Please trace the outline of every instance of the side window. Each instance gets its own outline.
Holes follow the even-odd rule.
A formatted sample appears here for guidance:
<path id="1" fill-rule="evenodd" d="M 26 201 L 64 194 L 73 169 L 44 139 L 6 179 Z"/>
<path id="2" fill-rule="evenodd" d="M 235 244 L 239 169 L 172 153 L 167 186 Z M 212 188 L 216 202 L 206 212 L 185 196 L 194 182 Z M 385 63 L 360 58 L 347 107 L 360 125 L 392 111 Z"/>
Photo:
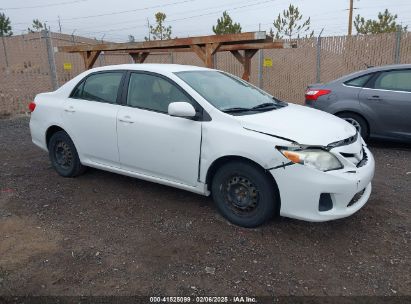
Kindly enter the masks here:
<path id="1" fill-rule="evenodd" d="M 411 70 L 396 70 L 394 71 L 382 72 L 375 81 L 374 88 L 377 89 L 393 90 L 400 91 L 406 91 L 411 92 Z"/>
<path id="2" fill-rule="evenodd" d="M 83 80 L 76 88 L 74 92 L 72 93 L 71 97 L 73 98 L 80 99 L 82 94 L 85 81 Z"/>
<path id="3" fill-rule="evenodd" d="M 368 74 L 350 80 L 345 82 L 346 85 L 357 87 L 364 87 L 368 81 L 374 74 Z"/>
<path id="4" fill-rule="evenodd" d="M 180 102 L 182 101 L 191 103 L 190 99 L 182 92 L 182 90 L 172 83 L 160 77 L 152 75 L 140 73 L 131 73 L 128 89 L 127 102 L 129 106 L 147 109 L 167 113 L 168 111 L 168 105 L 173 102 Z"/>
<path id="5" fill-rule="evenodd" d="M 118 91 L 123 74 L 122 72 L 109 72 L 107 73 L 100 73 L 92 75 L 86 78 L 86 80 L 78 86 L 71 96 L 74 98 L 83 99 L 102 102 L 112 103 L 116 103 Z"/>

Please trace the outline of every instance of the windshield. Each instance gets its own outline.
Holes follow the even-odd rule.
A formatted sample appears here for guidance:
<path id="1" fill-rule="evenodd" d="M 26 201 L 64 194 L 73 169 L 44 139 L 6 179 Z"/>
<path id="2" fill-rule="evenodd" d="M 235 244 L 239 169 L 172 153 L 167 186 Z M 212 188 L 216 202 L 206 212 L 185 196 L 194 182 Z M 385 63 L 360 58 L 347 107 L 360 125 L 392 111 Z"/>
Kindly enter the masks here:
<path id="1" fill-rule="evenodd" d="M 218 109 L 224 112 L 256 112 L 272 110 L 286 105 L 286 103 L 277 100 L 263 91 L 240 79 L 222 72 L 216 71 L 186 71 L 174 73 L 189 85 L 211 104 Z"/>

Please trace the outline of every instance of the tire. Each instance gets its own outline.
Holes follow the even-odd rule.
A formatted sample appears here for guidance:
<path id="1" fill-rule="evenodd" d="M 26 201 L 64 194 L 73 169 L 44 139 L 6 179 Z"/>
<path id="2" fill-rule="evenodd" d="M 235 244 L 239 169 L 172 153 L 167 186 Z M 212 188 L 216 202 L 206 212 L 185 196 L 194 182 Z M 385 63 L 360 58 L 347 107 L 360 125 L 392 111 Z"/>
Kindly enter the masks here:
<path id="1" fill-rule="evenodd" d="M 280 202 L 277 187 L 268 177 L 263 170 L 249 163 L 242 161 L 232 161 L 219 168 L 212 180 L 211 190 L 213 199 L 220 213 L 233 224 L 243 227 L 250 228 L 258 226 L 271 219 L 278 209 Z"/>
<path id="2" fill-rule="evenodd" d="M 359 132 L 361 136 L 364 140 L 368 139 L 369 135 L 369 128 L 367 123 L 364 118 L 363 119 L 360 115 L 353 113 L 340 113 L 342 114 L 337 114 L 337 116 L 345 120 L 354 126 Z"/>
<path id="3" fill-rule="evenodd" d="M 74 144 L 69 136 L 66 132 L 62 131 L 58 131 L 51 136 L 48 146 L 50 160 L 54 168 L 58 173 L 60 175 L 64 177 L 75 177 L 81 174 L 85 171 L 85 167 L 81 163 L 76 149 Z"/>

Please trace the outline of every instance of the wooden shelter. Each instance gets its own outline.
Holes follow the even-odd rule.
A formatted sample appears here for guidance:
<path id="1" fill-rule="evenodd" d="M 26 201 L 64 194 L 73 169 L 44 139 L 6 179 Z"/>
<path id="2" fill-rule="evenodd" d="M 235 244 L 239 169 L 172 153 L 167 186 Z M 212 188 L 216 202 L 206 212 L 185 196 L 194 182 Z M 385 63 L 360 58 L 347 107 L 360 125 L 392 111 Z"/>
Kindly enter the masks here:
<path id="1" fill-rule="evenodd" d="M 251 59 L 259 49 L 278 48 L 284 48 L 283 42 L 273 42 L 272 38 L 266 35 L 265 31 L 251 32 L 233 34 L 204 36 L 184 38 L 179 38 L 167 40 L 159 40 L 140 42 L 118 43 L 106 43 L 91 45 L 62 46 L 58 48 L 60 52 L 80 53 L 84 60 L 85 69 L 91 69 L 101 52 L 117 52 L 128 53 L 133 59 L 135 63 L 143 63 L 147 56 L 152 52 L 193 52 L 205 63 L 206 67 L 213 68 L 213 55 L 217 52 L 227 51 L 231 52 L 242 65 L 244 70 L 242 78 L 249 82 L 251 65 Z"/>

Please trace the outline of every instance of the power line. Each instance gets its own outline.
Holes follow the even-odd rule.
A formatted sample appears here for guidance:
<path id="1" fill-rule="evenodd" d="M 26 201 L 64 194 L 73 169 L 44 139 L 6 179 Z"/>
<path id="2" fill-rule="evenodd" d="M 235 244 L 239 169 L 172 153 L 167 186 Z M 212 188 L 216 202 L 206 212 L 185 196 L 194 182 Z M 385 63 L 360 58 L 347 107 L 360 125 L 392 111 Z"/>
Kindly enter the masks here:
<path id="1" fill-rule="evenodd" d="M 0 10 L 16 10 L 27 9 L 42 8 L 47 7 L 64 5 L 73 4 L 81 2 L 85 2 L 89 0 L 74 0 L 76 1 L 71 1 L 56 3 L 47 4 L 32 6 L 18 7 L 4 8 L 0 8 Z"/>
<path id="2" fill-rule="evenodd" d="M 62 21 L 79 20 L 99 17 L 116 15 L 139 11 L 147 10 L 151 9 L 164 7 L 169 6 L 191 2 L 198 1 L 196 0 L 185 0 L 181 1 L 170 3 L 141 8 L 134 9 L 108 13 L 84 16 L 69 18 L 64 18 L 60 20 Z M 15 25 L 26 24 L 26 22 L 21 22 L 19 23 L 14 23 Z M 52 20 L 45 20 L 45 22 L 52 22 Z M 89 1 L 87 0 L 77 0 L 80 1 Z"/>
<path id="3" fill-rule="evenodd" d="M 221 14 L 221 10 L 217 10 L 219 11 L 213 11 L 213 12 L 196 15 L 188 16 L 189 17 L 179 18 L 165 21 L 167 22 L 165 23 L 176 22 L 186 20 L 194 18 L 197 18 L 205 16 L 217 14 Z M 146 26 L 142 24 L 138 25 L 137 24 L 132 26 L 127 27 L 110 29 L 102 31 L 98 31 L 86 32 L 84 33 L 89 33 L 96 34 L 109 32 L 127 30 L 134 29 L 138 26 L 142 26 L 140 27 Z M 266 3 L 275 1 L 277 0 L 268 0 L 264 1 L 261 1 L 257 3 L 240 6 L 232 8 L 225 10 L 230 11 L 237 10 L 249 7 Z"/>
<path id="4" fill-rule="evenodd" d="M 197 1 L 198 0 L 183 0 L 185 1 L 181 1 L 170 3 L 164 4 L 147 7 L 121 11 L 108 13 L 93 15 L 77 17 L 72 18 L 62 19 L 62 21 L 73 20 L 85 19 L 99 17 L 105 16 L 109 16 L 127 13 L 133 12 L 146 10 L 155 8 L 159 8 L 180 4 Z"/>
<path id="5" fill-rule="evenodd" d="M 236 3 L 247 3 L 251 2 L 249 0 L 241 1 L 236 1 L 222 5 L 216 7 L 216 6 L 198 9 L 180 12 L 174 13 L 170 16 L 185 14 L 200 11 L 204 11 L 212 9 L 221 8 L 223 8 L 229 5 Z M 137 21 L 134 19 L 132 20 L 127 20 L 120 22 L 110 23 L 106 23 L 103 25 L 108 26 L 123 24 L 127 24 L 134 23 Z M 88 29 L 101 27 L 101 25 L 96 25 L 92 26 L 82 27 L 82 29 Z M 251 1 L 252 2 L 254 2 L 255 1 Z M 169 14 L 168 17 L 170 17 Z"/>

